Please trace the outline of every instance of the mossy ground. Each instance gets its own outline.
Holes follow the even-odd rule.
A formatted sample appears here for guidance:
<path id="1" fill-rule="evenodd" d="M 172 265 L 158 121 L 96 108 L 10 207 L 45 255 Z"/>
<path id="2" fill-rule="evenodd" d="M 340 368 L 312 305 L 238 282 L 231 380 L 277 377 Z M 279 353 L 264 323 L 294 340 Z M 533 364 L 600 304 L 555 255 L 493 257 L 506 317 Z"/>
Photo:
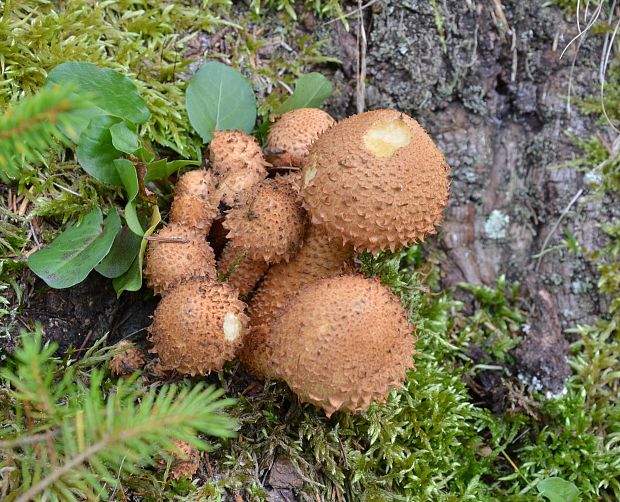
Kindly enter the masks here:
<path id="1" fill-rule="evenodd" d="M 220 500 L 227 494 L 240 494 L 244 500 L 266 500 L 265 475 L 280 456 L 289 458 L 304 481 L 296 496 L 301 500 L 538 500 L 537 483 L 554 475 L 574 483 L 584 500 L 620 498 L 620 416 L 618 378 L 620 371 L 620 221 L 611 221 L 607 228 L 609 242 L 590 257 L 600 266 L 599 290 L 609 298 L 610 307 L 593 326 L 574 326 L 570 362 L 573 372 L 563 396 L 550 399 L 527 389 L 508 373 L 511 349 L 518 345 L 530 313 L 520 299 L 518 286 L 501 281 L 494 287 L 462 287 L 475 298 L 475 312 L 465 312 L 452 291 L 441 290 L 439 261 L 423 247 L 416 247 L 399 254 L 361 257 L 363 272 L 377 275 L 403 299 L 416 326 L 419 354 L 403 388 L 392 393 L 385 405 L 373 405 L 367 413 L 353 416 L 337 414 L 329 420 L 310 406 L 300 405 L 284 385 L 249 381 L 235 364 L 214 379 L 240 400 L 231 412 L 241 423 L 239 439 L 218 442 L 203 463 L 202 475 L 194 481 L 172 482 L 163 475 L 147 470 L 122 481 L 125 489 L 152 500 Z M 155 118 L 141 133 L 167 151 L 187 156 L 199 156 L 198 145 L 183 110 L 184 75 L 203 51 L 238 66 L 252 81 L 266 115 L 298 74 L 324 59 L 320 52 L 321 40 L 297 30 L 290 18 L 286 29 L 274 16 L 290 16 L 294 4 L 286 0 L 252 1 L 253 14 L 224 1 L 179 2 L 172 6 L 152 0 L 121 0 L 111 3 L 79 1 L 50 3 L 28 0 L 0 3 L 5 11 L 0 26 L 4 84 L 0 89 L 0 106 L 38 89 L 50 68 L 69 59 L 87 60 L 118 69 L 138 82 Z M 60 158 L 28 171 L 18 186 L 0 187 L 0 324 L 7 331 L 21 305 L 23 253 L 33 246 L 32 224 L 38 226 L 37 237 L 46 242 L 63 223 L 87 212 L 93 202 L 114 205 L 118 194 L 86 177 L 72 158 Z M 620 198 L 620 157 L 597 139 L 583 138 L 584 156 L 576 167 L 588 171 L 598 191 Z M 487 372 L 495 372 L 508 390 L 508 401 L 501 412 L 490 411 L 491 403 L 475 400 L 471 383 Z M 607 110 L 620 109 L 620 73 L 615 66 L 610 74 Z M 339 1 L 305 2 L 305 8 L 329 16 L 342 15 Z M 471 350 L 475 343 L 502 365 L 476 364 Z M 201 32 L 216 34 L 223 42 L 218 48 L 201 46 Z M 285 43 L 272 45 L 261 37 L 265 26 Z M 28 210 L 22 214 L 8 199 L 15 194 Z M 273 14 L 263 18 L 265 8 Z"/>

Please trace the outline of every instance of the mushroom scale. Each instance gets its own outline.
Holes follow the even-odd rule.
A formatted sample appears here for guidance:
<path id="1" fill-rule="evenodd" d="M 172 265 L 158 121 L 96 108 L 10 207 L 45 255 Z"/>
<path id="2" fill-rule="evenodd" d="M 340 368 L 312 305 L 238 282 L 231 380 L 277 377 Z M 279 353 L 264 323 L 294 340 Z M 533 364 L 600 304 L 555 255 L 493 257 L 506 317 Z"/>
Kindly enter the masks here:
<path id="1" fill-rule="evenodd" d="M 375 254 L 383 249 L 395 250 L 412 244 L 435 232 L 435 226 L 441 222 L 443 210 L 447 203 L 449 184 L 449 168 L 441 152 L 421 126 L 411 117 L 393 110 L 377 110 L 349 117 L 331 128 L 315 142 L 303 167 L 303 182 L 301 192 L 304 206 L 310 214 L 312 223 L 320 226 L 332 237 L 351 244 L 358 250 L 368 250 Z"/>

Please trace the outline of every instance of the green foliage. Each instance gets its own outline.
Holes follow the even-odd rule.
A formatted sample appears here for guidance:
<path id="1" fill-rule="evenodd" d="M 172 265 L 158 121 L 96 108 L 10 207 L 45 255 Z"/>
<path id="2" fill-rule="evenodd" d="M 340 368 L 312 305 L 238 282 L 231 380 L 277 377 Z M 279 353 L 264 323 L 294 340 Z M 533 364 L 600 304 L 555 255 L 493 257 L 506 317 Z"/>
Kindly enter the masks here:
<path id="1" fill-rule="evenodd" d="M 333 87 L 330 81 L 325 78 L 321 73 L 313 72 L 306 75 L 300 76 L 296 82 L 293 94 L 274 110 L 274 114 L 282 114 L 289 111 L 301 108 L 320 108 L 323 104 L 333 93 Z"/>
<path id="2" fill-rule="evenodd" d="M 210 0 L 199 5 L 177 2 L 171 4 L 153 0 L 137 2 L 133 0 L 119 0 L 112 2 L 92 2 L 88 0 L 78 0 L 57 4 L 40 0 L 4 1 L 5 14 L 0 27 L 0 51 L 4 59 L 3 74 L 8 83 L 0 89 L 0 106 L 13 99 L 35 93 L 44 83 L 48 72 L 61 63 L 86 60 L 92 63 L 112 68 L 135 80 L 153 117 L 141 129 L 141 135 L 188 156 L 195 151 L 189 124 L 183 108 L 184 85 L 179 85 L 179 78 L 191 62 L 191 58 L 184 55 L 189 43 L 203 32 L 211 33 L 225 26 L 236 26 L 225 20 L 225 13 L 231 4 L 229 0 Z"/>
<path id="3" fill-rule="evenodd" d="M 480 346 L 497 361 L 505 362 L 509 352 L 521 342 L 520 330 L 525 318 L 521 310 L 517 306 L 520 284 L 516 283 L 507 288 L 505 276 L 500 276 L 495 287 L 481 285 L 461 284 L 460 286 L 471 293 L 476 302 L 475 312 L 467 321 L 461 333 L 461 337 L 469 343 L 474 343 Z"/>
<path id="4" fill-rule="evenodd" d="M 578 499 L 579 491 L 574 484 L 560 478 L 552 477 L 544 480 L 537 484 L 537 488 L 538 492 L 549 500 L 549 502 L 576 502 Z"/>
<path id="5" fill-rule="evenodd" d="M 155 463 L 157 456 L 173 450 L 175 440 L 182 440 L 202 449 L 208 446 L 197 434 L 225 437 L 234 436 L 235 422 L 219 411 L 234 403 L 230 400 L 219 400 L 222 392 L 203 385 L 167 385 L 147 390 L 135 378 L 113 382 L 106 375 L 106 370 L 95 367 L 110 356 L 108 349 L 93 348 L 79 363 L 58 360 L 52 356 L 56 346 L 41 346 L 41 332 L 24 334 L 21 345 L 14 357 L 15 368 L 6 368 L 0 373 L 4 387 L 2 391 L 3 408 L 0 412 L 2 440 L 0 444 L 5 453 L 1 458 L 3 476 L 0 485 L 3 500 L 29 500 L 44 494 L 47 500 L 75 500 L 107 498 L 123 478 Z"/>
<path id="6" fill-rule="evenodd" d="M 71 97 L 71 87 L 65 87 L 55 86 L 44 90 L 38 94 L 23 100 L 17 105 L 6 110 L 4 114 L 0 116 L 0 180 L 8 181 L 19 177 L 25 164 L 29 162 L 39 163 L 44 161 L 48 156 L 48 151 L 58 145 L 65 145 L 69 143 L 64 137 L 61 130 L 70 126 L 70 116 L 85 106 L 83 100 L 76 99 Z"/>
<path id="7" fill-rule="evenodd" d="M 221 63 L 214 62 L 206 64 L 196 72 L 189 82 L 186 93 L 186 104 L 189 121 L 206 144 L 213 138 L 213 131 L 220 131 L 232 129 L 239 129 L 247 133 L 251 132 L 256 120 L 256 99 L 248 81 L 237 71 Z"/>
<path id="8" fill-rule="evenodd" d="M 121 228 L 121 222 L 118 213 L 113 209 L 104 220 L 101 210 L 97 207 L 79 223 L 69 228 L 50 244 L 30 255 L 28 259 L 28 266 L 51 287 L 58 288 L 65 288 L 76 285 L 85 279 L 88 274 L 109 252 L 115 239 Z"/>
<path id="9" fill-rule="evenodd" d="M 342 7 L 342 0 L 305 0 L 303 5 L 305 10 L 323 16 L 327 16 L 341 19 L 346 25 L 346 21 Z M 284 12 L 295 21 L 298 17 L 295 8 L 295 2 L 291 0 L 251 0 L 250 7 L 256 15 L 260 15 L 266 10 L 270 9 Z"/>

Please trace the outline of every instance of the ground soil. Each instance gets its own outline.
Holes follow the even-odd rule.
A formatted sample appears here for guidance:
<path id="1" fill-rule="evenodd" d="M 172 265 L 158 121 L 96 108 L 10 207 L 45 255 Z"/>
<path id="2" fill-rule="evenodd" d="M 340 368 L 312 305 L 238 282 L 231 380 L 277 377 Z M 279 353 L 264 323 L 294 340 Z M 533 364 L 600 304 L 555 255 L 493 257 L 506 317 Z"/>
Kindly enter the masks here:
<path id="1" fill-rule="evenodd" d="M 501 274 L 523 284 L 523 297 L 532 316 L 523 331 L 525 342 L 515 353 L 517 363 L 510 371 L 549 393 L 560 393 L 569 370 L 564 358 L 568 346 L 563 329 L 591 322 L 604 310 L 606 300 L 597 294 L 595 269 L 587 258 L 560 248 L 537 258 L 537 254 L 561 244 L 565 228 L 588 250 L 600 248 L 604 239 L 597 223 L 610 220 L 613 205 L 604 199 L 591 199 L 582 174 L 561 165 L 578 154 L 568 134 L 587 139 L 594 131 L 607 141 L 608 131 L 566 104 L 569 81 L 573 100 L 594 93 L 601 43 L 592 37 L 581 45 L 578 55 L 573 45 L 561 60 L 560 54 L 576 30 L 557 8 L 541 8 L 541 2 L 510 0 L 487 2 L 471 0 L 381 0 L 364 10 L 363 25 L 367 41 L 365 53 L 366 72 L 365 108 L 394 107 L 418 118 L 444 151 L 452 170 L 451 196 L 443 227 L 433 245 L 439 253 L 445 286 L 455 288 L 469 309 L 474 308 L 469 297 L 457 287 L 460 282 L 494 285 Z M 125 295 L 117 301 L 109 283 L 94 274 L 87 282 L 69 290 L 53 291 L 39 285 L 22 315 L 26 321 L 41 320 L 48 337 L 58 342 L 64 351 L 70 345 L 82 349 L 109 331 L 111 341 L 139 333 L 148 323 L 156 301 L 147 293 Z M 359 15 L 349 16 L 351 29 L 347 32 L 339 22 L 326 23 L 307 14 L 299 30 L 314 31 L 328 40 L 327 52 L 342 62 L 318 68 L 332 78 L 337 92 L 327 107 L 338 119 L 357 111 Z M 496 389 L 498 382 L 483 376 L 471 388 L 485 394 L 491 408 L 501 410 L 507 393 Z M 14 340 L 1 339 L 3 349 L 11 350 Z"/>

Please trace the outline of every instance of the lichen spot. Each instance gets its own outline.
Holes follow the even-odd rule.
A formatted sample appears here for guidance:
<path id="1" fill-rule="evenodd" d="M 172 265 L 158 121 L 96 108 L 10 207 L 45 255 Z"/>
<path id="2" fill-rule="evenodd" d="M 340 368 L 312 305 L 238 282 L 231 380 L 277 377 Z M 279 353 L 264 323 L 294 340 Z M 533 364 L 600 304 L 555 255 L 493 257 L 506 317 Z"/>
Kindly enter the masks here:
<path id="1" fill-rule="evenodd" d="M 230 342 L 234 341 L 238 337 L 242 330 L 242 324 L 239 318 L 234 314 L 228 311 L 224 318 L 223 324 L 224 338 Z"/>
<path id="2" fill-rule="evenodd" d="M 373 125 L 366 132 L 363 137 L 364 145 L 368 151 L 377 157 L 389 157 L 399 149 L 408 145 L 412 138 L 412 132 L 409 126 L 401 119 L 392 119 L 387 121 L 383 121 Z"/>
<path id="3" fill-rule="evenodd" d="M 314 179 L 317 173 L 317 169 L 315 165 L 311 166 L 306 172 L 304 176 L 304 187 L 308 186 L 310 182 Z"/>

